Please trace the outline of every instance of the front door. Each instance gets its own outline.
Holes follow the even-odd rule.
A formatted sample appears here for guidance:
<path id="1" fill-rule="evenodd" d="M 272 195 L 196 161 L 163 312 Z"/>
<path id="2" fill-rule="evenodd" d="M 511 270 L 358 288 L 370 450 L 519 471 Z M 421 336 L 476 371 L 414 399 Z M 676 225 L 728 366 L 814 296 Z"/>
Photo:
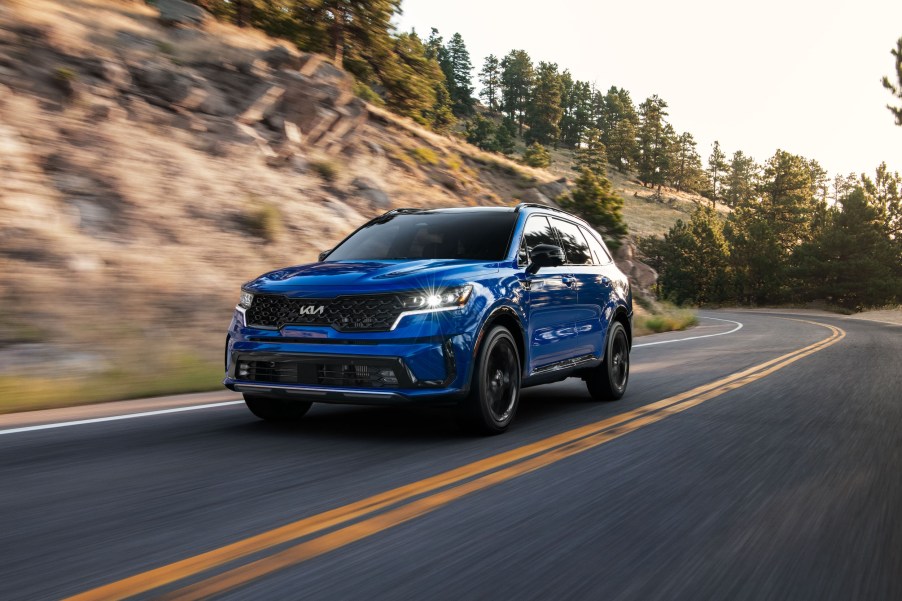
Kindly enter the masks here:
<path id="1" fill-rule="evenodd" d="M 575 281 L 568 266 L 543 268 L 536 274 L 523 274 L 525 287 L 529 290 L 526 305 L 529 346 L 529 362 L 527 372 L 531 373 L 537 369 L 571 358 L 574 354 L 577 342 L 577 334 L 572 314 L 577 299 Z M 521 244 L 521 264 L 525 269 L 529 250 L 540 244 L 561 245 L 546 217 L 541 215 L 533 215 L 527 221 Z"/>

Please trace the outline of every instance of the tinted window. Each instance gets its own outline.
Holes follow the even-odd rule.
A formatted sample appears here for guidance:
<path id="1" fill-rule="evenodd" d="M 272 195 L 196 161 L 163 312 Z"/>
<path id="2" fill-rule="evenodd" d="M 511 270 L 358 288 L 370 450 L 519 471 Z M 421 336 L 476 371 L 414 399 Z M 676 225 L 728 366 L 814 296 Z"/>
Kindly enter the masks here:
<path id="1" fill-rule="evenodd" d="M 464 212 L 431 212 L 391 214 L 373 220 L 343 242 L 328 256 L 327 261 L 348 260 L 437 259 L 462 259 L 496 261 L 505 258 L 517 215 L 513 212 L 468 211 Z"/>
<path id="2" fill-rule="evenodd" d="M 552 220 L 561 240 L 568 264 L 589 264 L 593 263 L 588 245 L 579 227 L 575 224 L 554 218 Z"/>
<path id="3" fill-rule="evenodd" d="M 546 217 L 538 215 L 530 216 L 525 227 L 520 248 L 520 254 L 519 259 L 522 264 L 528 262 L 528 254 L 530 250 L 541 244 L 548 244 L 558 246 L 559 242 Z"/>
<path id="4" fill-rule="evenodd" d="M 594 256 L 595 262 L 602 265 L 609 263 L 611 260 L 610 256 L 603 246 L 591 232 L 587 231 L 583 228 L 581 228 L 584 235 Z"/>

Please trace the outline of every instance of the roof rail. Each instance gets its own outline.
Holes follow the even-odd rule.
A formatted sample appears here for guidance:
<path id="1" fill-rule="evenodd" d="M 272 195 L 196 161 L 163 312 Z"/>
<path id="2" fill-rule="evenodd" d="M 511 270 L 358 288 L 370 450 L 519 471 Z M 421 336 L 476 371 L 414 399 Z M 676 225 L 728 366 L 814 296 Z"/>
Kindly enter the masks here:
<path id="1" fill-rule="evenodd" d="M 515 212 L 519 212 L 523 208 L 542 208 L 563 213 L 570 215 L 570 213 L 558 207 L 539 203 L 519 203 L 515 208 Z"/>

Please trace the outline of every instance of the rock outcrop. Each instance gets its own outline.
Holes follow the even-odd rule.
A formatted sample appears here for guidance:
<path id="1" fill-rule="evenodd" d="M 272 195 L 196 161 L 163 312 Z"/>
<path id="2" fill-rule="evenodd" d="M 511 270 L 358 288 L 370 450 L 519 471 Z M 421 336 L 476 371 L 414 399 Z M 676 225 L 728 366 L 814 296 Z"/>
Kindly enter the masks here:
<path id="1" fill-rule="evenodd" d="M 629 277 L 632 287 L 645 297 L 655 297 L 655 287 L 658 276 L 657 272 L 638 258 L 635 243 L 629 239 L 624 239 L 621 245 L 614 254 L 615 263 L 621 271 Z"/>
<path id="2" fill-rule="evenodd" d="M 164 25 L 172 27 L 183 26 L 203 26 L 209 16 L 207 12 L 197 5 L 181 0 L 156 0 L 156 5 L 159 12 L 159 21 Z"/>

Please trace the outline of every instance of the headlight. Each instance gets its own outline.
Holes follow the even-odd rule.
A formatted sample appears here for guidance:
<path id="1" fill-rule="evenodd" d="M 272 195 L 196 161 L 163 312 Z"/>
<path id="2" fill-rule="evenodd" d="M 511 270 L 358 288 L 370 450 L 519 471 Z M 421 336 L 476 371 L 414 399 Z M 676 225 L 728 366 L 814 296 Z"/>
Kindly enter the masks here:
<path id="1" fill-rule="evenodd" d="M 251 307 L 253 300 L 254 296 L 250 293 L 245 291 L 241 291 L 240 299 L 238 305 L 246 309 Z"/>
<path id="2" fill-rule="evenodd" d="M 459 286 L 459 287 L 433 290 L 425 290 L 421 292 L 404 296 L 402 298 L 402 303 L 405 310 L 419 310 L 442 309 L 452 308 L 463 306 L 467 301 L 472 291 L 472 285 Z"/>

